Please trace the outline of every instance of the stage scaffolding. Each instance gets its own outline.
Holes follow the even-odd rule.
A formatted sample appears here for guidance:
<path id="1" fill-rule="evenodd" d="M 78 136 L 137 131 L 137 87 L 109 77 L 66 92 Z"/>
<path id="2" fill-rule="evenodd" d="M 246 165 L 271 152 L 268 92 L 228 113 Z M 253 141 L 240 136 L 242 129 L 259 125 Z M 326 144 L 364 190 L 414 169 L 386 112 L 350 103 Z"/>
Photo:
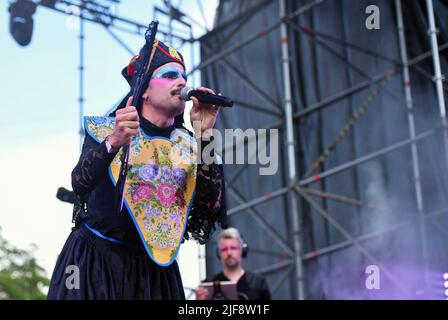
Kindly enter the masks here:
<path id="1" fill-rule="evenodd" d="M 201 38 L 202 62 L 191 71 L 202 70 L 203 84 L 227 93 L 237 101 L 232 114 L 226 110 L 221 113 L 219 128 L 235 128 L 243 125 L 254 128 L 279 128 L 283 142 L 281 149 L 280 182 L 273 182 L 269 192 L 261 192 L 258 184 L 265 184 L 269 178 L 256 176 L 253 171 L 237 184 L 237 180 L 250 167 L 246 164 L 237 168 L 225 167 L 226 185 L 230 206 L 229 213 L 231 224 L 240 228 L 253 250 L 249 266 L 267 275 L 274 297 L 291 299 L 322 298 L 364 298 L 358 295 L 332 295 L 325 291 L 325 275 L 315 269 L 307 272 L 305 264 L 341 250 L 355 249 L 365 260 L 365 266 L 372 264 L 379 267 L 382 277 L 392 286 L 390 296 L 413 299 L 436 297 L 431 290 L 432 274 L 441 269 L 430 264 L 429 254 L 434 248 L 428 248 L 428 230 L 438 230 L 446 238 L 446 232 L 441 221 L 433 221 L 443 216 L 445 204 L 435 210 L 428 210 L 423 201 L 421 163 L 423 144 L 442 136 L 439 152 L 446 154 L 445 114 L 444 95 L 447 91 L 442 70 L 446 70 L 446 62 L 441 63 L 439 55 L 446 53 L 447 43 L 437 43 L 442 39 L 434 18 L 433 1 L 372 1 L 357 1 L 357 7 L 377 5 L 381 11 L 381 19 L 386 16 L 396 24 L 389 32 L 395 34 L 398 58 L 392 58 L 381 51 L 347 41 L 337 35 L 314 28 L 311 22 L 318 24 L 318 14 L 341 9 L 332 16 L 338 19 L 345 1 L 299 1 L 274 0 L 270 1 L 247 1 L 244 6 L 240 1 L 221 1 L 213 30 Z M 356 187 L 352 188 L 357 197 L 325 191 L 325 180 L 348 171 L 355 171 L 360 165 L 386 157 L 392 162 L 397 149 L 409 152 L 410 174 L 415 205 L 401 210 L 409 212 L 404 222 L 386 224 L 385 228 L 354 234 L 340 217 L 331 213 L 329 202 L 336 202 L 355 209 L 354 214 L 366 208 L 394 212 L 389 208 L 381 208 L 382 203 L 365 203 L 358 198 L 364 192 Z M 407 132 L 406 138 L 328 168 L 328 160 L 338 149 L 341 143 L 354 129 L 364 114 L 368 117 L 368 109 L 383 95 L 405 108 Z M 294 50 L 306 36 L 312 50 L 323 50 L 332 55 L 348 74 L 350 86 L 310 103 L 304 103 L 302 83 L 316 77 L 298 68 Z M 417 288 L 407 285 L 397 274 L 396 268 L 387 266 L 367 245 L 366 241 L 399 231 L 411 225 L 416 227 L 421 275 Z M 300 139 L 301 129 L 307 125 L 306 118 L 319 113 L 347 99 L 351 105 L 346 123 L 326 142 L 319 145 L 316 160 L 310 163 L 305 156 L 306 142 Z M 405 23 L 408 27 L 414 23 L 403 18 L 403 4 L 408 11 L 422 5 L 426 8 L 427 36 L 431 44 L 431 49 L 409 58 Z M 434 106 L 438 106 L 439 120 L 435 119 L 428 130 L 416 130 L 416 115 L 412 92 L 414 81 L 419 88 L 419 81 L 425 81 L 435 87 L 426 93 L 436 98 Z M 312 243 L 318 229 L 309 225 L 311 213 L 319 215 L 325 222 L 325 231 L 332 227 L 344 238 L 318 248 Z M 349 49 L 389 63 L 389 67 L 374 76 L 365 71 L 364 66 L 349 60 Z M 260 76 L 258 59 L 262 59 L 274 86 L 276 73 L 281 69 L 281 87 L 272 89 Z M 212 243 L 206 269 L 212 274 L 221 268 L 216 260 Z M 436 1 L 439 17 L 447 14 L 446 2 Z M 398 78 L 401 83 L 400 92 L 390 90 L 387 85 Z M 446 156 L 439 157 L 445 165 L 439 172 L 439 179 L 446 177 Z M 310 128 L 312 134 L 324 136 L 325 127 Z M 275 15 L 279 17 L 259 24 L 255 20 Z M 358 107 L 359 93 L 371 91 Z M 267 209 L 258 207 L 271 202 L 276 204 Z M 354 81 L 350 72 L 356 73 L 360 81 Z M 320 284 L 319 288 L 311 287 L 311 282 Z M 251 115 L 237 110 L 252 110 Z M 315 88 L 325 86 L 324 79 Z M 342 25 L 351 23 L 347 16 Z M 252 100 L 256 99 L 257 103 L 250 103 L 243 98 Z M 252 189 L 250 198 L 243 195 Z M 241 51 L 252 44 L 252 50 Z M 264 254 L 270 259 L 257 259 Z M 424 64 L 433 68 L 425 71 Z M 364 294 L 367 298 L 380 296 Z M 232 81 L 239 82 L 231 86 L 227 85 Z M 335 49 L 336 45 L 341 46 L 343 50 Z M 274 120 L 266 123 L 260 119 Z M 245 222 L 243 216 L 250 216 Z M 329 282 L 334 274 L 327 277 Z"/>
<path id="2" fill-rule="evenodd" d="M 266 275 L 274 298 L 293 299 L 349 298 L 354 296 L 331 295 L 336 289 L 327 290 L 320 262 L 330 271 L 333 264 L 342 267 L 354 261 L 343 254 L 363 259 L 364 265 L 374 264 L 380 267 L 382 277 L 391 283 L 395 291 L 401 298 L 416 298 L 416 294 L 378 256 L 383 250 L 372 250 L 366 242 L 416 226 L 419 256 L 425 283 L 422 290 L 427 293 L 430 289 L 431 274 L 435 269 L 431 263 L 428 235 L 429 228 L 446 236 L 442 219 L 446 212 L 446 203 L 437 203 L 435 208 L 424 203 L 426 185 L 422 187 L 422 179 L 429 170 L 422 170 L 423 145 L 439 138 L 443 164 L 436 179 L 443 185 L 446 169 L 448 144 L 445 129 L 446 118 L 444 101 L 447 89 L 443 75 L 446 71 L 446 52 L 448 42 L 439 42 L 446 27 L 437 24 L 433 12 L 443 17 L 448 16 L 446 4 L 443 0 L 409 1 L 316 0 L 302 1 L 272 0 L 244 1 L 228 0 L 220 2 L 214 28 L 198 38 L 193 37 L 192 24 L 199 24 L 184 13 L 185 2 L 166 1 L 166 10 L 154 9 L 154 16 L 165 15 L 170 21 L 158 31 L 177 48 L 191 50 L 191 61 L 198 61 L 194 48 L 200 45 L 201 61 L 188 72 L 195 75 L 200 72 L 203 85 L 217 89 L 235 100 L 235 108 L 221 111 L 218 129 L 243 127 L 279 129 L 281 139 L 279 173 L 274 177 L 258 177 L 252 165 L 225 166 L 226 184 L 230 222 L 241 230 L 250 246 L 250 257 L 245 265 Z M 360 227 L 364 209 L 391 213 L 396 212 L 396 207 L 363 201 L 361 165 L 375 161 L 393 161 L 397 150 L 408 151 L 414 203 L 402 210 L 410 213 L 401 221 L 388 224 L 374 230 Z M 336 33 L 319 31 L 317 14 L 322 13 L 327 17 L 329 8 L 340 10 L 332 15 L 343 24 L 350 24 L 353 17 L 343 17 L 343 3 L 350 2 L 364 8 L 372 4 L 381 8 L 381 22 L 385 14 L 396 24 L 389 32 L 394 34 L 397 59 L 382 52 L 347 40 Z M 405 136 L 386 145 L 361 153 L 351 151 L 352 158 L 337 162 L 331 158 L 349 136 L 355 149 L 358 120 L 371 115 L 371 107 L 383 96 L 405 109 L 407 131 Z M 58 1 L 50 9 L 69 14 L 64 5 L 80 8 L 80 119 L 83 115 L 84 21 L 100 23 L 130 54 L 134 54 L 115 33 L 113 29 L 142 34 L 146 25 L 114 15 L 100 6 L 92 7 L 96 1 Z M 420 5 L 426 9 L 425 19 L 429 50 L 410 56 L 406 28 L 414 24 L 402 14 Z M 321 94 L 326 83 L 321 70 L 318 79 L 315 65 L 323 51 L 333 56 L 341 68 L 346 85 L 330 94 Z M 426 93 L 438 108 L 438 119 L 432 118 L 432 127 L 417 130 L 416 122 L 422 114 L 414 109 L 422 103 L 421 92 L 415 100 L 414 81 L 416 89 L 430 85 L 434 88 Z M 350 58 L 354 51 L 389 64 L 380 72 L 371 74 Z M 325 111 L 347 102 L 345 125 L 328 129 Z M 211 274 L 221 269 L 215 254 L 215 242 L 207 246 L 207 273 Z M 271 88 L 258 77 L 261 70 L 249 71 L 261 62 L 274 80 Z M 299 65 L 297 54 L 307 50 L 312 53 L 309 65 Z M 309 148 L 303 137 L 305 131 L 317 135 L 316 145 Z M 391 91 L 387 86 L 396 80 L 401 83 L 399 92 Z M 314 83 L 316 92 L 309 94 L 306 87 L 308 81 Z M 251 46 L 258 48 L 248 56 L 244 49 Z M 340 184 L 345 184 L 340 192 L 329 190 Z M 353 179 L 335 179 L 348 172 Z M 187 31 L 177 29 L 181 19 Z M 232 80 L 242 84 L 234 91 Z M 345 221 L 338 213 L 348 210 Z M 338 276 L 339 272 L 328 275 L 328 281 Z M 340 252 L 342 257 L 331 256 Z M 325 232 L 325 239 L 318 238 Z"/>

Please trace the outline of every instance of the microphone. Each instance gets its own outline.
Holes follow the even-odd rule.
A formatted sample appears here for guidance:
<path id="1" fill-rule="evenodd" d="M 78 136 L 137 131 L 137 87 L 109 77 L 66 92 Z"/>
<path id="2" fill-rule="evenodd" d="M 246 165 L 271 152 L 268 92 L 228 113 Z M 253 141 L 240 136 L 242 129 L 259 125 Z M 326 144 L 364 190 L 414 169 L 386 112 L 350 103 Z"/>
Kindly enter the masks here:
<path id="1" fill-rule="evenodd" d="M 194 97 L 196 97 L 200 102 L 212 104 L 217 105 L 224 107 L 232 107 L 234 102 L 230 99 L 224 96 L 217 95 L 204 93 L 193 89 L 192 87 L 185 87 L 181 89 L 180 94 L 181 99 L 186 100 L 184 101 L 192 100 L 189 98 Z"/>

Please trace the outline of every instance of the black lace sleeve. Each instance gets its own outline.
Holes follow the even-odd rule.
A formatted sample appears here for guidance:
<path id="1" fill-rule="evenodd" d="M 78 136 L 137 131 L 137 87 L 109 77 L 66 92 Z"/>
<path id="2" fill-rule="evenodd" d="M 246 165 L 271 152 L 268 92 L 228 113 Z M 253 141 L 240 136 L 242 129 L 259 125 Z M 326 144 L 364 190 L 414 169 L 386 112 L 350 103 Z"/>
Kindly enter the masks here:
<path id="1" fill-rule="evenodd" d="M 72 187 L 75 194 L 79 196 L 85 195 L 92 191 L 107 175 L 107 171 L 110 164 L 115 156 L 115 153 L 107 153 L 105 142 L 99 143 L 94 140 L 88 135 L 86 135 L 83 146 L 81 155 L 78 162 L 71 175 Z"/>
<path id="2" fill-rule="evenodd" d="M 185 240 L 193 239 L 197 241 L 201 244 L 205 244 L 216 228 L 217 223 L 223 228 L 227 228 L 227 218 L 224 183 L 222 166 L 215 163 L 210 165 L 204 164 L 199 164 L 197 171 L 196 192 L 194 201 L 188 217 L 186 231 L 184 236 Z"/>

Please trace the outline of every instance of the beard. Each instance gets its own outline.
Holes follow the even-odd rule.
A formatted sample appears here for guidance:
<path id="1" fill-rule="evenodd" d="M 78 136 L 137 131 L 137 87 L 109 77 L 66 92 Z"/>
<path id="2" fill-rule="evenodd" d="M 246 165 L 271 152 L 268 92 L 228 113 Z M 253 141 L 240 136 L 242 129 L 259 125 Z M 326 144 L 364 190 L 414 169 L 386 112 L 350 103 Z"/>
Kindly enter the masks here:
<path id="1" fill-rule="evenodd" d="M 169 110 L 171 110 L 173 116 L 177 116 L 183 113 L 185 109 L 185 101 L 180 98 L 180 97 L 176 95 L 173 95 L 172 94 L 170 102 L 171 102 L 171 100 L 175 100 L 171 103 L 170 103 Z"/>

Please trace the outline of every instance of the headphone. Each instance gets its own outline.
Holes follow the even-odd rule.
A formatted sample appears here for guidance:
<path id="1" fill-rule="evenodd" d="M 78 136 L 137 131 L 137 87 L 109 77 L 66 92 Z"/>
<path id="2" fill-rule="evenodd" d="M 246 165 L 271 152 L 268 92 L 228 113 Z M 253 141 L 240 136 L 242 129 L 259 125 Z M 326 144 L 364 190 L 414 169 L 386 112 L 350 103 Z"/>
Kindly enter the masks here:
<path id="1" fill-rule="evenodd" d="M 233 228 L 229 228 L 229 229 L 233 229 L 238 233 L 239 237 L 240 249 L 241 247 L 242 253 L 242 258 L 246 258 L 249 250 L 248 245 L 241 233 L 239 233 L 237 229 Z M 221 258 L 219 250 L 219 239 L 218 242 L 216 250 L 216 254 L 219 260 Z"/>

